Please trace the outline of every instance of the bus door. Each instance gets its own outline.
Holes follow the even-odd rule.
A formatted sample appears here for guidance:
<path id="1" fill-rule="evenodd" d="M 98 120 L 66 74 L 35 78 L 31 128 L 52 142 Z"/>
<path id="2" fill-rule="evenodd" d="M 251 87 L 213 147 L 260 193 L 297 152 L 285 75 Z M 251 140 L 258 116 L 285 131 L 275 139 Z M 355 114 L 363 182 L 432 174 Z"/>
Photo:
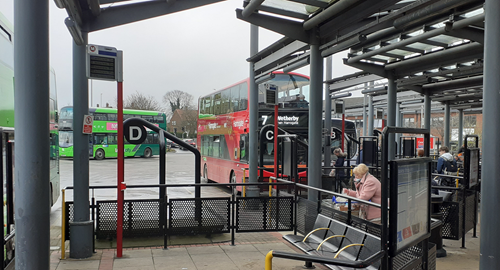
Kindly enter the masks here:
<path id="1" fill-rule="evenodd" d="M 93 157 L 93 134 L 92 134 L 88 136 L 89 140 L 89 157 Z"/>

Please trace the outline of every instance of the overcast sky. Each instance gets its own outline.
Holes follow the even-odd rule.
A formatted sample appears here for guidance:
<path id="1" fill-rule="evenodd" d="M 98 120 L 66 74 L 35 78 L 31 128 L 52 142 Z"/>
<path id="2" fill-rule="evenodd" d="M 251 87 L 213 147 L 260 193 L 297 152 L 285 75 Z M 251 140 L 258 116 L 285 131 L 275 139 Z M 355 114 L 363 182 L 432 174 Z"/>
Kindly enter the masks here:
<path id="1" fill-rule="evenodd" d="M 231 0 L 190 10 L 96 32 L 89 34 L 89 43 L 114 47 L 124 52 L 124 97 L 137 91 L 154 97 L 161 101 L 164 94 L 171 90 L 181 90 L 192 94 L 196 100 L 200 96 L 225 87 L 248 77 L 249 72 L 246 60 L 249 56 L 250 24 L 236 18 L 235 9 L 242 7 L 242 0 Z M 49 1 L 50 7 L 50 56 L 51 66 L 56 70 L 59 106 L 72 105 L 72 39 L 63 21 L 68 15 L 64 9 L 58 9 L 53 1 Z M 115 106 L 116 92 L 116 82 L 94 81 L 89 83 L 89 93 L 93 91 L 93 99 L 89 104 L 95 106 L 99 103 L 109 103 Z M 357 70 L 341 64 L 346 53 L 340 53 L 334 56 L 333 78 L 352 73 Z M 283 36 L 260 28 L 259 33 L 259 50 L 263 49 Z M 13 0 L 0 0 L 0 11 L 13 23 Z M 309 66 L 296 70 L 309 76 Z"/>

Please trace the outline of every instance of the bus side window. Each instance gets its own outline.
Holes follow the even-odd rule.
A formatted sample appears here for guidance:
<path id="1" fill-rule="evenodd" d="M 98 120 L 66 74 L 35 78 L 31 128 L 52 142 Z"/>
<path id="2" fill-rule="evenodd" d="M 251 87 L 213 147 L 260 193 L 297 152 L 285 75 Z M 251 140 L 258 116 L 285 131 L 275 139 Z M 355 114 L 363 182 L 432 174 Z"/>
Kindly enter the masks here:
<path id="1" fill-rule="evenodd" d="M 234 112 L 240 111 L 239 110 L 239 106 L 240 96 L 239 85 L 238 85 L 231 87 L 231 106 L 230 104 L 231 109 L 230 110 Z"/>
<path id="2" fill-rule="evenodd" d="M 221 93 L 218 93 L 214 95 L 214 114 L 217 115 L 221 114 L 221 106 L 222 108 L 221 99 Z"/>
<path id="3" fill-rule="evenodd" d="M 117 121 L 117 114 L 113 114 L 109 113 L 111 114 L 107 114 L 108 120 L 109 121 Z"/>
<path id="4" fill-rule="evenodd" d="M 248 97 L 248 85 L 245 81 L 245 83 L 239 85 L 239 89 L 240 93 L 239 98 L 239 109 L 240 111 L 245 110 L 247 109 Z"/>

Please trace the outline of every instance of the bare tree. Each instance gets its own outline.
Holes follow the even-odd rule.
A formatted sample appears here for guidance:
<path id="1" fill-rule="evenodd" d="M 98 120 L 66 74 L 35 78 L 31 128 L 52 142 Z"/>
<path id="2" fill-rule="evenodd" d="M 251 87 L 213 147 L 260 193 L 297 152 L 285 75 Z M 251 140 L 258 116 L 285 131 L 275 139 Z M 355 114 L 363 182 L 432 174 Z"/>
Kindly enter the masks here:
<path id="1" fill-rule="evenodd" d="M 179 90 L 171 90 L 173 91 L 169 91 L 163 96 L 163 100 L 166 105 L 167 110 L 166 111 L 167 117 L 170 118 L 175 111 L 176 109 L 189 110 L 194 110 L 196 109 L 196 105 L 194 103 L 194 99 L 192 95 L 186 92 Z"/>
<path id="2" fill-rule="evenodd" d="M 198 113 L 196 110 L 185 110 L 184 115 L 184 119 L 183 124 L 185 128 L 185 132 L 188 133 L 189 138 L 195 138 L 196 136 L 197 127 Z"/>
<path id="3" fill-rule="evenodd" d="M 158 111 L 162 111 L 164 110 L 161 105 L 154 96 L 146 96 L 138 92 L 135 93 L 127 97 L 124 101 L 124 108 L 129 109 L 145 110 Z"/>

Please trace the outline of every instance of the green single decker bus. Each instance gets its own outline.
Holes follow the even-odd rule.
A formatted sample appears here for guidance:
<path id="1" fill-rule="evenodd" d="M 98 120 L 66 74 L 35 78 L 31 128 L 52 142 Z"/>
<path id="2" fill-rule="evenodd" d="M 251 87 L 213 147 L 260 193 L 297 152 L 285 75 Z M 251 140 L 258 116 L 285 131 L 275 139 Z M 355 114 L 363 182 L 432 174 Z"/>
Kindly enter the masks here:
<path id="1" fill-rule="evenodd" d="M 117 108 L 101 108 L 89 108 L 89 114 L 94 116 L 93 129 L 93 133 L 89 140 L 89 156 L 99 160 L 106 158 L 116 158 L 118 150 L 117 147 Z M 60 112 L 59 123 L 59 151 L 60 157 L 73 157 L 73 106 L 62 107 Z M 159 154 L 158 135 L 151 131 L 143 144 L 137 145 L 131 144 L 125 139 L 124 153 L 125 157 L 139 156 L 148 158 Z M 131 118 L 141 118 L 156 125 L 162 129 L 166 129 L 166 115 L 162 112 L 124 109 L 124 120 Z"/>

